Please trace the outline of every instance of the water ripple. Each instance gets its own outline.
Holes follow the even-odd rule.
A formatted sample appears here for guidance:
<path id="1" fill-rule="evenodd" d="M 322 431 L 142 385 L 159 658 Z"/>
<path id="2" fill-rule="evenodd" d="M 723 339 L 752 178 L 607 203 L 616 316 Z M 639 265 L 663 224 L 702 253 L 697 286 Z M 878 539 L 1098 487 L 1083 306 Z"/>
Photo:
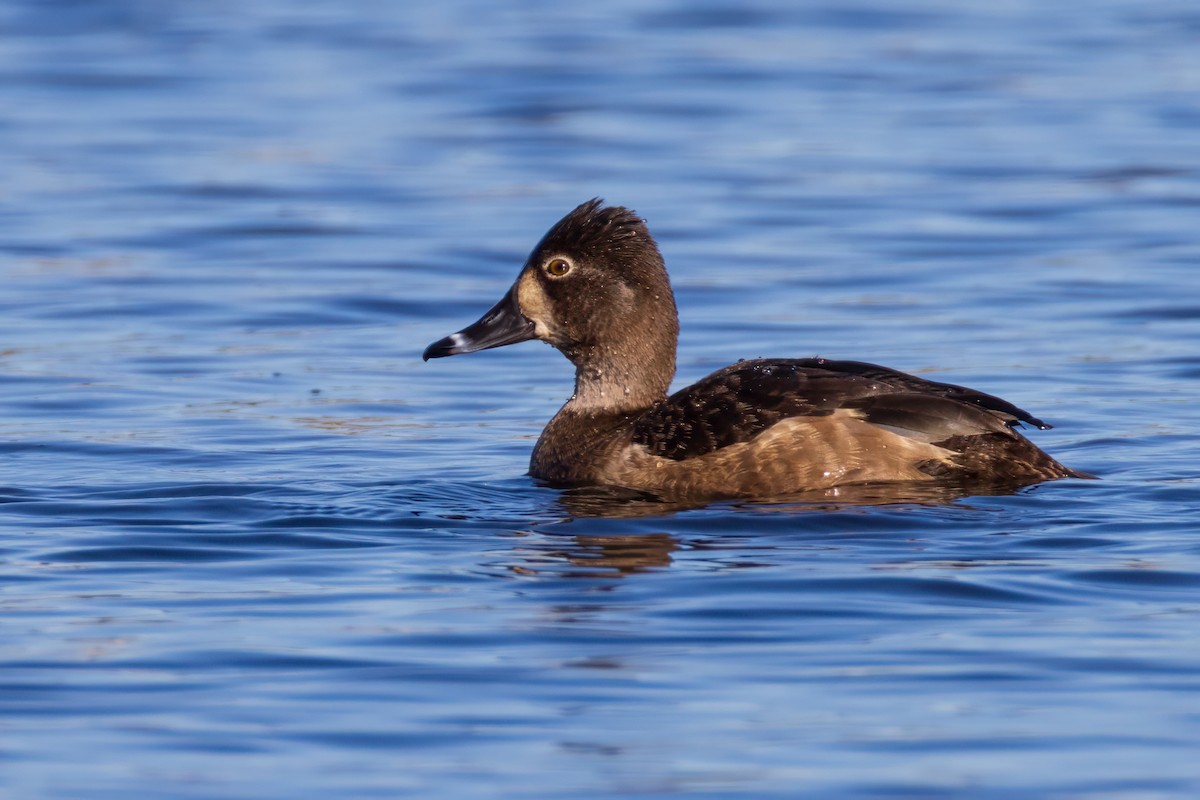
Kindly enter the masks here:
<path id="1" fill-rule="evenodd" d="M 1197 797 L 1200 594 L 1196 207 L 1195 8 L 1188 2 L 1063 4 L 829 3 L 789 7 L 727 2 L 567 4 L 306 4 L 285 0 L 215 6 L 110 0 L 88 3 L 0 3 L 0 158 L 5 164 L 0 229 L 0 612 L 0 796 L 52 798 L 373 797 L 1017 797 Z M 539 235 L 568 208 L 596 194 L 633 207 L 651 223 L 672 273 L 682 320 L 678 386 L 742 357 L 815 355 L 868 360 L 998 393 L 1056 424 L 1035 441 L 1097 479 L 981 493 L 978 487 L 868 487 L 742 503 L 670 505 L 622 492 L 549 490 L 525 475 L 538 432 L 571 391 L 572 366 L 534 344 L 424 365 L 423 345 L 475 319 L 505 291 Z"/>

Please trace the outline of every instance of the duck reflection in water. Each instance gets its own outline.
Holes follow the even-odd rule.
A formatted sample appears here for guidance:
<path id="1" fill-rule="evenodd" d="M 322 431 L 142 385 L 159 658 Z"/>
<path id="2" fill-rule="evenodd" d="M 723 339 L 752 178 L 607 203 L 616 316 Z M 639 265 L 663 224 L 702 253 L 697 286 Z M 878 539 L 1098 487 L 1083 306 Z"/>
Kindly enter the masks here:
<path id="1" fill-rule="evenodd" d="M 654 568 L 669 567 L 672 563 L 671 553 L 679 548 L 679 541 L 667 533 L 647 533 L 632 535 L 578 534 L 540 543 L 535 547 L 524 546 L 513 549 L 521 562 L 508 566 L 512 572 L 523 575 L 539 575 L 551 573 L 558 577 L 603 578 L 620 577 Z"/>
<path id="2" fill-rule="evenodd" d="M 1002 496 L 1036 491 L 1038 486 L 1022 482 L 976 482 L 930 481 L 926 482 L 886 482 L 857 484 L 805 492 L 795 492 L 768 497 L 729 499 L 722 501 L 743 511 L 757 513 L 800 513 L 816 511 L 836 511 L 868 506 L 946 506 L 971 497 Z M 564 490 L 556 501 L 571 518 L 634 519 L 663 516 L 711 506 L 714 501 L 705 499 L 669 500 L 650 494 L 632 491 L 617 487 L 580 487 Z"/>

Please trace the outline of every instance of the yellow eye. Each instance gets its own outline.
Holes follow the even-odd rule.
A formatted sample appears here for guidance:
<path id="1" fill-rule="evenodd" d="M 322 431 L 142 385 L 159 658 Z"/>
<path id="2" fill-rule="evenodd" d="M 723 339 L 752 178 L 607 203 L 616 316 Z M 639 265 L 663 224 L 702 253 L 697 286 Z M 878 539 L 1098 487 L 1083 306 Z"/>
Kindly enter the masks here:
<path id="1" fill-rule="evenodd" d="M 553 277 L 561 277 L 567 274 L 571 268 L 571 264 L 563 258 L 555 258 L 548 262 L 545 268 L 547 273 Z"/>

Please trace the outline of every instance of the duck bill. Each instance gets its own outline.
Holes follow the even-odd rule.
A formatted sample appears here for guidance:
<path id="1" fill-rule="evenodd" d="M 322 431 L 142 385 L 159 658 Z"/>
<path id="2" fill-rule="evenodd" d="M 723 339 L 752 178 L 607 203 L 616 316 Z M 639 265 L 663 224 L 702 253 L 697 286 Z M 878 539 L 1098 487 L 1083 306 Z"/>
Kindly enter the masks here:
<path id="1" fill-rule="evenodd" d="M 521 314 L 516 301 L 513 288 L 502 299 L 476 322 L 469 326 L 429 345 L 423 353 L 423 360 L 473 352 L 521 342 L 535 338 L 535 325 Z"/>

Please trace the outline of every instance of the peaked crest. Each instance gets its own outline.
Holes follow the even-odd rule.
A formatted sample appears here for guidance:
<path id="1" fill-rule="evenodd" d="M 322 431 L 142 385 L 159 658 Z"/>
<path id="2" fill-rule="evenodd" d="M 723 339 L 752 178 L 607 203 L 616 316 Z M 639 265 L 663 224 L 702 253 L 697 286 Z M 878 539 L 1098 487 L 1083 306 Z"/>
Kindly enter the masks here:
<path id="1" fill-rule="evenodd" d="M 608 254 L 648 247 L 656 251 L 656 246 L 643 219 L 627 208 L 619 206 L 605 206 L 602 198 L 594 198 L 575 208 L 552 227 L 534 249 L 534 253 L 553 251 L 573 252 L 592 257 L 602 257 Z"/>

